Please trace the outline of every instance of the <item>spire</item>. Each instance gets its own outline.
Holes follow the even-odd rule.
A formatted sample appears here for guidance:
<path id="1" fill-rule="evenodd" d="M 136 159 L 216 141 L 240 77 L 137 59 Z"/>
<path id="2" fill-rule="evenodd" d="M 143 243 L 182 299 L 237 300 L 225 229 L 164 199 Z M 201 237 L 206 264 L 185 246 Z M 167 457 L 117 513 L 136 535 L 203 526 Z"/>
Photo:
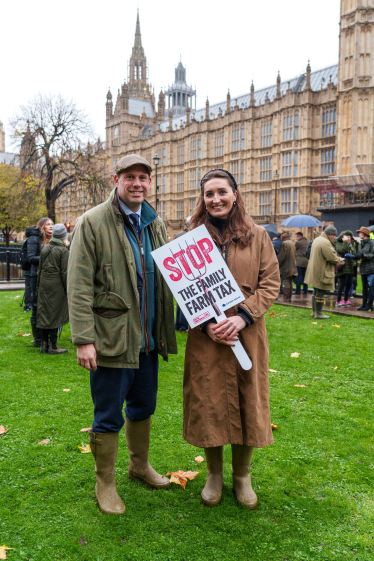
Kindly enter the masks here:
<path id="1" fill-rule="evenodd" d="M 230 90 L 228 90 L 227 97 L 227 107 L 226 112 L 229 113 L 231 109 L 231 101 Z"/>
<path id="2" fill-rule="evenodd" d="M 142 48 L 141 36 L 140 27 L 139 13 L 139 9 L 137 9 L 137 15 L 136 28 L 134 46 L 136 48 Z"/>
<path id="3" fill-rule="evenodd" d="M 207 96 L 206 104 L 205 119 L 205 120 L 209 120 L 210 117 L 209 112 L 209 101 Z"/>
<path id="4" fill-rule="evenodd" d="M 250 102 L 250 106 L 254 107 L 255 105 L 255 97 L 254 93 L 255 89 L 254 90 L 254 85 L 253 80 L 251 85 Z"/>
<path id="5" fill-rule="evenodd" d="M 305 90 L 311 90 L 311 69 L 310 62 L 308 59 L 308 64 L 306 70 L 306 81 Z"/>
<path id="6" fill-rule="evenodd" d="M 277 80 L 276 97 L 277 99 L 281 97 L 281 80 L 280 73 L 278 70 Z"/>

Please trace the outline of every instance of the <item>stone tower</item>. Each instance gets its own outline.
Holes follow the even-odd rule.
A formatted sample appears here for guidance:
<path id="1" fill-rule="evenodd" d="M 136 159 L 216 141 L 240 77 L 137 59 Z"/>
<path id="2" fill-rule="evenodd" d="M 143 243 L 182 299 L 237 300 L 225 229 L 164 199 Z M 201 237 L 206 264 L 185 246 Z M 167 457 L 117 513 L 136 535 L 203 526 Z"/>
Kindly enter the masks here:
<path id="1" fill-rule="evenodd" d="M 195 97 L 195 111 L 196 109 L 196 91 L 186 83 L 186 69 L 180 61 L 175 70 L 175 79 L 174 84 L 165 91 L 165 95 L 168 100 L 168 108 L 167 115 L 172 107 L 173 117 L 179 115 L 184 115 L 188 106 L 192 109 L 192 98 Z"/>
<path id="2" fill-rule="evenodd" d="M 147 68 L 147 62 L 142 45 L 141 34 L 140 30 L 139 9 L 137 15 L 136 27 L 134 44 L 130 61 L 128 73 L 128 85 L 130 97 L 152 101 L 151 85 L 148 83 Z"/>
<path id="3" fill-rule="evenodd" d="M 374 121 L 374 67 L 373 63 L 374 43 L 374 0 L 341 0 L 340 15 L 339 61 L 338 78 L 338 108 L 337 137 L 336 141 L 337 149 L 337 174 L 357 174 L 356 164 L 369 163 L 374 161 L 373 147 Z"/>

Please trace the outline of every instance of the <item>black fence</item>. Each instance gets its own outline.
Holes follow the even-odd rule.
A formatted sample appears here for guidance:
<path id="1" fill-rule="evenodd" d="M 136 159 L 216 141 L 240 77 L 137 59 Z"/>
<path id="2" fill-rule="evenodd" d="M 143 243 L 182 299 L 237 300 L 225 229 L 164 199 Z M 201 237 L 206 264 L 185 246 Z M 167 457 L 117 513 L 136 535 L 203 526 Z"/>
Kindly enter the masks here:
<path id="1" fill-rule="evenodd" d="M 20 280 L 24 278 L 24 273 L 21 267 L 21 247 L 9 247 L 7 248 L 3 246 L 0 249 L 0 280 L 5 281 Z"/>

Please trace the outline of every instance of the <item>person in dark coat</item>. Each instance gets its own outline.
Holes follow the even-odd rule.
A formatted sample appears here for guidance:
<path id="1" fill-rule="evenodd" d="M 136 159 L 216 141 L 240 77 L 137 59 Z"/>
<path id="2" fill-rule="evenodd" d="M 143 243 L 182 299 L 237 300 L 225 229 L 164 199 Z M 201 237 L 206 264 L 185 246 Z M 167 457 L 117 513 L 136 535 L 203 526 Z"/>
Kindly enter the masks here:
<path id="1" fill-rule="evenodd" d="M 42 341 L 42 335 L 41 330 L 37 328 L 36 322 L 37 312 L 37 282 L 38 268 L 41 250 L 42 247 L 49 242 L 49 240 L 52 236 L 53 221 L 48 218 L 41 218 L 38 222 L 36 227 L 29 230 L 29 238 L 27 244 L 27 259 L 30 264 L 30 274 L 31 302 L 32 313 L 30 319 L 33 336 L 33 347 L 41 347 Z"/>
<path id="2" fill-rule="evenodd" d="M 281 247 L 282 241 L 280 238 L 280 236 L 279 234 L 272 239 L 272 244 L 274 248 L 277 258 L 278 260 L 279 258 L 279 252 Z"/>
<path id="3" fill-rule="evenodd" d="M 370 238 L 370 230 L 366 227 L 362 227 L 356 231 L 359 234 L 360 240 L 359 248 L 356 257 L 361 260 L 360 267 L 362 282 L 363 299 L 361 307 L 357 310 L 368 311 L 373 311 L 374 285 L 374 240 Z"/>
<path id="4" fill-rule="evenodd" d="M 296 280 L 296 287 L 295 294 L 301 294 L 301 284 L 303 284 L 303 293 L 306 294 L 308 293 L 308 285 L 304 281 L 305 277 L 306 269 L 308 265 L 308 260 L 306 257 L 306 251 L 309 244 L 307 240 L 303 235 L 301 231 L 296 234 L 295 250 L 296 252 L 296 265 L 298 274 Z"/>
<path id="5" fill-rule="evenodd" d="M 67 293 L 67 271 L 69 256 L 66 227 L 62 224 L 57 224 L 53 226 L 53 233 L 51 241 L 41 250 L 37 283 L 38 295 L 37 318 L 37 327 L 42 330 L 42 339 L 41 354 L 61 354 L 69 352 L 65 349 L 60 349 L 57 345 L 57 338 L 58 328 L 69 322 Z"/>
<path id="6" fill-rule="evenodd" d="M 23 311 L 27 312 L 32 310 L 32 293 L 30 279 L 30 270 L 23 270 L 25 281 L 24 305 Z M 25 233 L 27 245 L 28 245 L 28 238 L 30 237 L 32 230 L 36 228 L 36 225 L 26 228 Z"/>
<path id="7" fill-rule="evenodd" d="M 284 284 L 283 291 L 283 300 L 286 301 L 291 302 L 292 294 L 293 277 L 297 276 L 295 249 L 293 242 L 290 240 L 289 231 L 283 229 L 281 236 L 282 244 L 280 249 L 278 261 L 279 261 L 280 275 Z"/>
<path id="8" fill-rule="evenodd" d="M 338 278 L 338 289 L 336 306 L 346 307 L 347 306 L 353 306 L 349 299 L 349 296 L 351 289 L 354 272 L 354 263 L 353 259 L 345 256 L 347 254 L 355 256 L 357 252 L 357 245 L 353 237 L 353 233 L 348 230 L 340 233 L 335 244 L 335 250 L 341 258 L 345 258 L 345 265 L 335 274 Z"/>

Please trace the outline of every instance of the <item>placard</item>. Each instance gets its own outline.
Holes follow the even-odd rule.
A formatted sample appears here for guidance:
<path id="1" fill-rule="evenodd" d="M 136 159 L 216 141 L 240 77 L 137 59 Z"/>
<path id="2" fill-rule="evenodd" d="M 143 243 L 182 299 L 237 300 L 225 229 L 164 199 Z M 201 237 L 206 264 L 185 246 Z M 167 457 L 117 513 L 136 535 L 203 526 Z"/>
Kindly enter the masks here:
<path id="1" fill-rule="evenodd" d="M 222 313 L 246 299 L 243 295 L 231 272 L 210 235 L 205 225 L 201 226 L 179 237 L 151 253 L 160 271 L 179 305 L 191 328 L 195 327 L 213 317 L 220 321 L 226 316 Z"/>

